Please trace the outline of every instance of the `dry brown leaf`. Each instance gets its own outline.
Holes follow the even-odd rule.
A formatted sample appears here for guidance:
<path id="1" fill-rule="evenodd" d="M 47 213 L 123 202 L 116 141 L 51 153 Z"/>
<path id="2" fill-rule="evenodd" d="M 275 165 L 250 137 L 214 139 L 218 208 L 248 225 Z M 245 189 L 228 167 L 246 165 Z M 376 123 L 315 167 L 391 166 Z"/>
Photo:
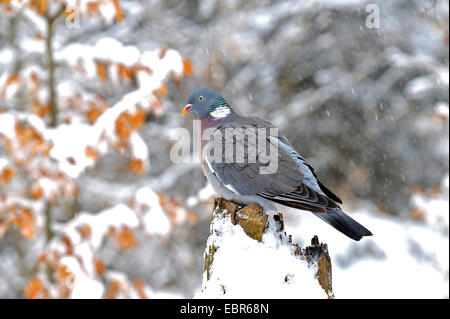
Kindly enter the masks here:
<path id="1" fill-rule="evenodd" d="M 137 108 L 136 112 L 133 115 L 127 112 L 123 112 L 116 118 L 115 125 L 116 133 L 119 138 L 123 140 L 128 139 L 131 135 L 133 131 L 137 130 L 141 127 L 145 120 L 145 111 L 141 108 Z"/>
<path id="2" fill-rule="evenodd" d="M 122 289 L 122 285 L 119 281 L 115 280 L 113 280 L 109 282 L 108 285 L 106 296 L 107 299 L 112 299 L 116 298 L 118 294 Z"/>
<path id="3" fill-rule="evenodd" d="M 130 170 L 137 175 L 142 175 L 145 171 L 145 169 L 143 161 L 139 159 L 133 159 L 130 161 L 129 168 Z"/>
<path id="4" fill-rule="evenodd" d="M 9 86 L 20 82 L 20 79 L 18 75 L 16 74 L 12 74 L 14 75 L 9 76 L 9 78 L 5 81 L 1 95 L 4 100 L 6 97 L 6 93 Z"/>
<path id="5" fill-rule="evenodd" d="M 99 2 L 95 1 L 91 1 L 86 4 L 87 12 L 88 13 L 99 13 Z"/>
<path id="6" fill-rule="evenodd" d="M 82 239 L 86 239 L 89 238 L 92 232 L 91 226 L 87 224 L 82 224 L 84 225 L 80 225 L 77 230 L 78 230 L 80 234 Z"/>
<path id="7" fill-rule="evenodd" d="M 99 259 L 95 259 L 94 262 L 94 266 L 97 274 L 101 276 L 102 275 L 103 275 L 106 270 L 106 268 L 103 262 Z"/>
<path id="8" fill-rule="evenodd" d="M 73 246 L 69 237 L 67 236 L 62 236 L 62 238 L 61 239 L 66 247 L 66 254 L 69 255 L 73 255 Z"/>
<path id="9" fill-rule="evenodd" d="M 56 282 L 66 285 L 69 284 L 73 284 L 75 279 L 74 275 L 72 273 L 69 268 L 65 265 L 58 265 L 57 270 L 56 268 L 55 278 Z"/>
<path id="10" fill-rule="evenodd" d="M 182 62 L 183 64 L 183 75 L 188 76 L 189 76 L 193 75 L 194 71 L 194 69 L 193 64 L 191 60 L 187 58 L 183 58 Z"/>
<path id="11" fill-rule="evenodd" d="M 138 293 L 139 297 L 142 299 L 148 299 L 148 298 L 145 292 L 145 285 L 143 281 L 141 280 L 135 280 L 133 283 L 133 284 L 135 288 Z"/>
<path id="12" fill-rule="evenodd" d="M 102 113 L 102 111 L 98 108 L 96 104 L 92 102 L 90 102 L 89 105 L 89 110 L 86 112 L 86 116 L 90 123 L 90 124 L 94 124 L 98 118 Z"/>
<path id="13" fill-rule="evenodd" d="M 125 250 L 136 246 L 136 242 L 132 231 L 128 226 L 124 226 L 117 232 L 116 236 L 116 240 L 120 248 L 120 249 Z"/>
<path id="14" fill-rule="evenodd" d="M 155 96 L 159 98 L 167 95 L 168 91 L 168 89 L 167 84 L 163 81 L 158 89 L 154 90 L 153 93 Z"/>
<path id="15" fill-rule="evenodd" d="M 121 7 L 118 1 L 119 0 L 112 0 L 115 8 L 116 13 L 115 16 L 116 21 L 120 22 L 121 21 L 124 19 L 124 14 Z"/>
<path id="16" fill-rule="evenodd" d="M 107 63 L 101 62 L 97 60 L 93 61 L 95 62 L 97 74 L 101 80 L 105 82 L 107 79 L 107 70 L 108 66 Z"/>
<path id="17" fill-rule="evenodd" d="M 30 194 L 32 198 L 36 200 L 41 198 L 43 195 L 43 189 L 42 187 L 38 185 L 34 185 L 31 189 Z"/>
<path id="18" fill-rule="evenodd" d="M 33 299 L 48 298 L 48 296 L 45 288 L 41 280 L 35 278 L 35 279 L 30 280 L 27 284 L 24 290 L 24 296 L 29 299 Z"/>
<path id="19" fill-rule="evenodd" d="M 12 217 L 12 222 L 18 227 L 21 235 L 25 238 L 29 239 L 34 237 L 35 233 L 34 217 L 30 209 L 26 208 L 23 208 L 15 214 L 13 218 Z"/>
<path id="20" fill-rule="evenodd" d="M 95 164 L 98 160 L 99 156 L 97 151 L 91 146 L 87 146 L 85 149 L 85 153 L 86 157 L 91 158 L 94 162 Z"/>
<path id="21" fill-rule="evenodd" d="M 424 211 L 417 208 L 415 208 L 411 210 L 411 216 L 414 220 L 418 220 L 423 221 L 425 218 L 425 213 Z"/>
<path id="22" fill-rule="evenodd" d="M 13 176 L 14 177 L 16 175 L 16 171 L 14 168 L 7 166 L 1 171 L 0 172 L 0 185 L 9 183 L 9 182 Z"/>
<path id="23" fill-rule="evenodd" d="M 120 63 L 119 63 L 117 67 L 118 67 L 118 74 L 121 79 L 127 84 L 129 84 L 130 83 L 132 78 L 134 77 L 133 70 L 126 67 L 124 64 Z"/>

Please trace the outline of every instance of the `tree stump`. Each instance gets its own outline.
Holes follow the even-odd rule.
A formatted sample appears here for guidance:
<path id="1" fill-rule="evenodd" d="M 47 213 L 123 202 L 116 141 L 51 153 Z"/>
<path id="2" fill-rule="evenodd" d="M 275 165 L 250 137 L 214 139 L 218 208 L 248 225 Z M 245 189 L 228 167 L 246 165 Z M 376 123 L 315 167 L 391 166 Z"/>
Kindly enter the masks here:
<path id="1" fill-rule="evenodd" d="M 324 297 L 333 298 L 331 261 L 328 251 L 327 244 L 320 243 L 318 237 L 314 236 L 311 241 L 311 245 L 304 248 L 292 242 L 292 237 L 287 235 L 284 229 L 283 215 L 281 213 L 270 218 L 257 203 L 242 207 L 222 198 L 216 198 L 211 222 L 210 233 L 204 255 L 205 263 L 202 290 L 197 296 L 210 298 L 225 297 L 229 298 L 238 297 L 244 297 L 251 298 L 257 296 L 272 298 L 315 298 Z"/>

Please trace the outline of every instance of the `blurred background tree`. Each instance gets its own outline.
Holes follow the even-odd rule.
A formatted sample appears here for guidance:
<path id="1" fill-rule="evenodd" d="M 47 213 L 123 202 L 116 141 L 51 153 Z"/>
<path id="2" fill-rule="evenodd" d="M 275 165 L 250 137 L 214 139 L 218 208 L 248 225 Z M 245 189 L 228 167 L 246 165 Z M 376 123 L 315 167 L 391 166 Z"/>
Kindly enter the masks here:
<path id="1" fill-rule="evenodd" d="M 0 297 L 122 297 L 191 296 L 200 288 L 205 242 L 208 232 L 212 195 L 197 163 L 175 165 L 170 159 L 170 130 L 182 126 L 190 128 L 190 122 L 178 114 L 192 88 L 215 87 L 241 114 L 261 116 L 275 123 L 317 171 L 321 179 L 343 198 L 347 208 L 360 213 L 375 237 L 358 245 L 346 242 L 302 213 L 284 214 L 300 242 L 305 242 L 316 233 L 329 245 L 335 267 L 335 294 L 339 297 L 339 277 L 385 267 L 395 274 L 404 262 L 418 266 L 403 274 L 404 282 L 418 270 L 429 275 L 409 290 L 413 296 L 420 296 L 436 284 L 435 295 L 448 297 L 448 176 L 449 26 L 448 1 L 330 1 L 148 0 L 73 0 L 2 0 L 0 10 L 0 222 Z M 379 7 L 379 29 L 366 25 L 368 3 Z M 353 285 L 347 285 L 341 296 L 351 296 Z M 390 289 L 394 297 L 408 289 Z M 386 284 L 376 276 L 375 286 Z M 398 240 L 402 245 L 386 245 Z"/>

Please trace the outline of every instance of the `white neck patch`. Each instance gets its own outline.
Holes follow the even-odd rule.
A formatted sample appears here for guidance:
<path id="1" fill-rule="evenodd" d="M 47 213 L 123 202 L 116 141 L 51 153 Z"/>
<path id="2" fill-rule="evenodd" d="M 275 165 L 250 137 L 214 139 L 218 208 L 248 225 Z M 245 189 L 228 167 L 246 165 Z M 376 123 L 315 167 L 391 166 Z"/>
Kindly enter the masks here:
<path id="1" fill-rule="evenodd" d="M 214 111 L 209 114 L 215 118 L 222 118 L 226 117 L 231 113 L 231 109 L 229 107 L 225 106 L 218 106 L 220 107 L 216 107 Z"/>

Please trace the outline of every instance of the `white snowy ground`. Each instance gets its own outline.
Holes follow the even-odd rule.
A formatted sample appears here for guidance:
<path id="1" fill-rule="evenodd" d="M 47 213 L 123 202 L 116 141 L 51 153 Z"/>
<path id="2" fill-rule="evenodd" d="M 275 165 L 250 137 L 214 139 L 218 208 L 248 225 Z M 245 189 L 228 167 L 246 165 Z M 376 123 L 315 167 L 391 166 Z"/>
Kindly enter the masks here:
<path id="1" fill-rule="evenodd" d="M 448 193 L 449 181 L 448 175 L 442 182 L 443 193 L 433 198 L 427 198 L 421 195 L 415 195 L 412 199 L 416 207 L 425 213 L 425 221 L 416 221 L 389 216 L 378 213 L 368 205 L 358 210 L 346 209 L 351 216 L 372 231 L 374 235 L 369 238 L 364 238 L 359 242 L 352 241 L 311 214 L 301 213 L 299 217 L 293 217 L 298 213 L 294 211 L 286 212 L 285 217 L 285 226 L 288 233 L 293 235 L 294 242 L 305 242 L 315 234 L 319 236 L 320 241 L 328 243 L 333 269 L 333 291 L 336 298 L 449 298 L 449 197 Z"/>

